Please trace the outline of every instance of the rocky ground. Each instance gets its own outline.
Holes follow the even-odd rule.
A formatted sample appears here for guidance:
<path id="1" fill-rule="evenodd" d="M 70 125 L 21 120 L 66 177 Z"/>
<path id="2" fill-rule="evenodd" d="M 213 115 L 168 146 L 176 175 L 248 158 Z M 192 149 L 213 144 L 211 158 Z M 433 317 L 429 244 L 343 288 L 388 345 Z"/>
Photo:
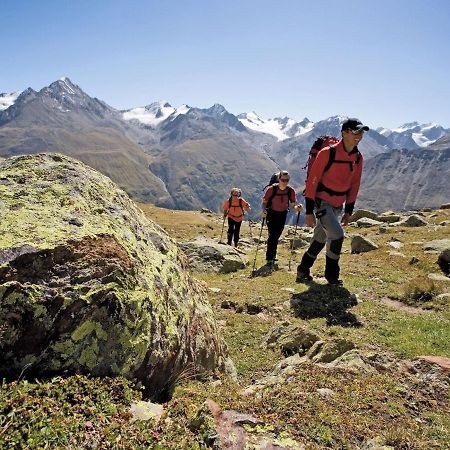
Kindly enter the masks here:
<path id="1" fill-rule="evenodd" d="M 143 400 L 139 386 L 122 379 L 91 378 L 78 376 L 35 380 L 4 381 L 0 395 L 0 448 L 111 448 L 123 449 L 164 448 L 371 449 L 447 449 L 450 442 L 449 354 L 450 330 L 450 284 L 447 255 L 450 232 L 450 209 L 402 214 L 388 213 L 383 216 L 364 214 L 348 227 L 342 259 L 343 288 L 328 287 L 323 279 L 324 257 L 320 256 L 313 269 L 314 282 L 309 285 L 295 284 L 295 270 L 310 235 L 310 229 L 287 227 L 280 245 L 278 267 L 272 271 L 264 267 L 264 243 L 257 244 L 261 232 L 263 242 L 267 232 L 259 223 L 243 224 L 241 246 L 235 251 L 221 245 L 222 217 L 209 212 L 170 211 L 147 205 L 139 205 L 149 217 L 159 224 L 180 243 L 196 241 L 202 236 L 207 250 L 196 250 L 196 261 L 200 260 L 199 254 L 207 254 L 207 270 L 197 265 L 195 276 L 208 284 L 210 302 L 239 377 L 234 381 L 224 377 L 200 382 L 188 370 L 177 378 L 172 398 L 161 406 Z M 243 265 L 231 268 L 227 254 Z M 289 250 L 294 237 L 296 250 Z"/>

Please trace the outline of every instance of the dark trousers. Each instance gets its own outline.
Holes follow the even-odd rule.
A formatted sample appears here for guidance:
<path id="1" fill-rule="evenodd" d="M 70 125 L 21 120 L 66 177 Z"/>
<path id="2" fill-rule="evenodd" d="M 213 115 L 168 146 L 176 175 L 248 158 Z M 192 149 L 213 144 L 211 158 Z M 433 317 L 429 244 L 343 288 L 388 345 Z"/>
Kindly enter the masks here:
<path id="1" fill-rule="evenodd" d="M 268 236 L 266 256 L 266 260 L 273 260 L 276 258 L 278 242 L 284 228 L 287 215 L 287 211 L 280 212 L 271 210 L 268 211 L 266 218 L 267 225 L 268 231 Z"/>
<path id="2" fill-rule="evenodd" d="M 230 218 L 228 218 L 228 224 L 227 241 L 228 245 L 231 245 L 232 241 L 233 239 L 236 246 L 237 245 L 239 240 L 240 232 L 242 221 L 237 222 Z"/>

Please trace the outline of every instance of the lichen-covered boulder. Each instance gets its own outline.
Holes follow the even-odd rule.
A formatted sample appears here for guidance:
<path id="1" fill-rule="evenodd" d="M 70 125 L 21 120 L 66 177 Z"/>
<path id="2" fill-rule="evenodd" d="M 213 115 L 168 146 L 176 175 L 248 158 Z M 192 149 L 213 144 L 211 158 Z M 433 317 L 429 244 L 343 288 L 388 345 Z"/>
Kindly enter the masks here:
<path id="1" fill-rule="evenodd" d="M 245 268 L 248 263 L 247 258 L 231 246 L 215 242 L 214 240 L 201 236 L 190 242 L 184 242 L 179 245 L 188 257 L 190 267 L 194 272 L 211 273 L 231 273 Z"/>
<path id="2" fill-rule="evenodd" d="M 66 373 L 86 373 L 98 376 L 119 376 L 140 380 L 146 388 L 148 396 L 155 399 L 166 397 L 179 376 L 201 375 L 214 371 L 233 371 L 226 347 L 219 335 L 204 285 L 192 278 L 186 268 L 186 257 L 163 229 L 145 217 L 142 211 L 110 179 L 77 161 L 62 155 L 40 154 L 10 158 L 0 163 L 0 322 L 3 326 L 0 342 L 0 375 L 17 376 L 23 372 L 39 376 Z"/>

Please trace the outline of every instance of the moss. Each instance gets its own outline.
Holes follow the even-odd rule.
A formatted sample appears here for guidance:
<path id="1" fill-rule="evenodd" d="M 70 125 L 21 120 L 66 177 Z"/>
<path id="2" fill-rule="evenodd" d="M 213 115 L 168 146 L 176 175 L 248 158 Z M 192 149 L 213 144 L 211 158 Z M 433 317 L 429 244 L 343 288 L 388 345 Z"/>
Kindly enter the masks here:
<path id="1" fill-rule="evenodd" d="M 47 312 L 47 308 L 44 306 L 39 304 L 35 306 L 34 313 L 35 318 L 43 317 L 45 316 Z"/>
<path id="2" fill-rule="evenodd" d="M 103 329 L 101 324 L 97 322 L 89 321 L 84 321 L 79 327 L 75 329 L 71 336 L 72 340 L 76 342 L 81 340 L 92 333 L 95 332 L 98 339 L 107 340 L 107 333 Z"/>
<path id="3" fill-rule="evenodd" d="M 87 367 L 92 370 L 98 365 L 99 349 L 97 341 L 95 338 L 93 338 L 91 344 L 83 349 L 79 358 L 79 363 Z"/>
<path id="4" fill-rule="evenodd" d="M 76 350 L 76 348 L 74 343 L 71 339 L 67 339 L 64 341 L 58 342 L 52 345 L 51 349 L 55 352 L 59 354 L 61 358 L 66 359 L 67 359 L 71 358 L 74 354 Z"/>

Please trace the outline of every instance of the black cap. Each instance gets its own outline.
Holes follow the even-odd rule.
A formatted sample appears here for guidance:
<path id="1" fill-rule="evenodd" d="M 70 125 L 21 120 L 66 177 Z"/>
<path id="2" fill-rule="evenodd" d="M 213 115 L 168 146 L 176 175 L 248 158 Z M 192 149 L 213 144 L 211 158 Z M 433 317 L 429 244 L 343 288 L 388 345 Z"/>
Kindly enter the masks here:
<path id="1" fill-rule="evenodd" d="M 355 131 L 368 131 L 369 127 L 362 124 L 362 122 L 356 118 L 349 118 L 343 122 L 341 129 L 341 131 L 344 131 L 349 129 Z"/>

